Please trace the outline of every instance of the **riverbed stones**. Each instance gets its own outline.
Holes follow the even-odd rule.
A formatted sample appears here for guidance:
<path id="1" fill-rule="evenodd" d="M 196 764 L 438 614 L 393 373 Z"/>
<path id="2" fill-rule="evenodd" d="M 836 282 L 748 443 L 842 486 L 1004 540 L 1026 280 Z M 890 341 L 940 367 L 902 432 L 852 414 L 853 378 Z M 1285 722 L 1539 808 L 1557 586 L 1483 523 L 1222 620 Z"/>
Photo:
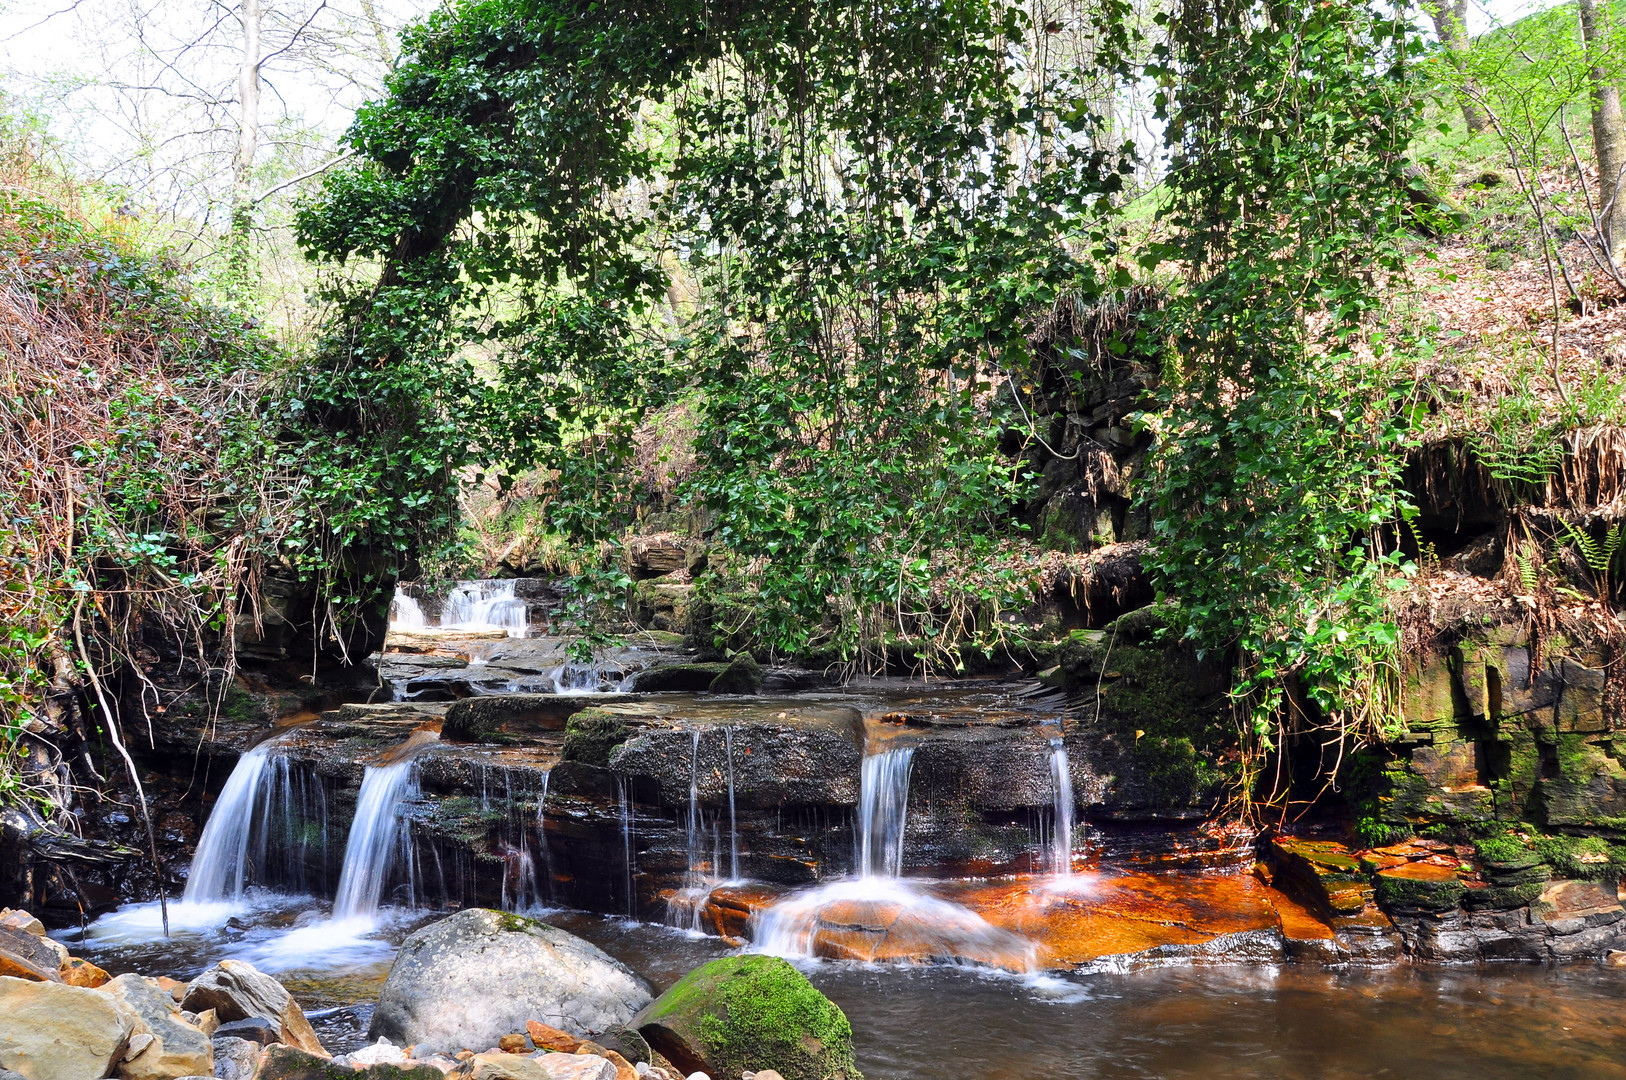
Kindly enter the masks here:
<path id="1" fill-rule="evenodd" d="M 1379 902 L 1386 910 L 1400 912 L 1443 912 L 1456 909 L 1466 893 L 1466 887 L 1455 869 L 1427 862 L 1412 862 L 1378 871 L 1375 877 L 1376 893 Z"/>
<path id="2" fill-rule="evenodd" d="M 140 1021 L 132 1009 L 111 995 L 96 990 L 0 976 L 0 1068 L 10 1069 L 31 1080 L 92 1080 L 110 1075 Z"/>
<path id="3" fill-rule="evenodd" d="M 255 1073 L 261 1049 L 259 1043 L 229 1035 L 216 1035 L 211 1041 L 214 1063 L 214 1076 L 219 1080 L 251 1080 Z"/>
<path id="4" fill-rule="evenodd" d="M 617 1080 L 616 1065 L 601 1056 L 583 1054 L 563 1054 L 543 1051 L 530 1056 L 490 1053 L 473 1055 L 452 1076 L 457 1080 L 565 1080 Z"/>
<path id="5" fill-rule="evenodd" d="M 116 1074 L 125 1080 L 167 1080 L 188 1075 L 210 1075 L 213 1071 L 213 1059 L 210 1041 L 201 1030 L 182 1021 L 178 1015 L 173 999 L 154 982 L 134 974 L 124 974 L 110 981 L 102 990 L 129 1007 L 139 1018 L 129 1049 L 117 1067 Z M 151 1036 L 141 1047 L 136 1047 L 136 1037 Z"/>
<path id="6" fill-rule="evenodd" d="M 189 983 L 180 1003 L 184 1010 L 198 1012 L 213 1008 L 223 1023 L 263 1016 L 278 1023 L 280 1042 L 326 1057 L 326 1053 L 299 1006 L 279 982 L 245 962 L 227 959 L 221 961 Z"/>
<path id="7" fill-rule="evenodd" d="M 260 1055 L 252 1080 L 444 1080 L 445 1074 L 436 1065 L 425 1063 L 363 1065 L 356 1068 L 337 1064 L 329 1058 L 313 1054 L 295 1047 L 280 1044 L 266 1048 Z"/>
<path id="8" fill-rule="evenodd" d="M 640 1013 L 634 1024 L 652 1047 L 686 1074 L 702 1070 L 714 1076 L 735 1077 L 748 1070 L 776 1069 L 788 1080 L 851 1080 L 859 1076 L 854 1065 L 851 1029 L 846 1016 L 789 963 L 778 957 L 748 955 L 723 957 L 696 968 Z"/>
<path id="9" fill-rule="evenodd" d="M 523 1028 L 532 1019 L 590 1036 L 627 1022 L 651 999 L 649 988 L 636 973 L 586 941 L 540 921 L 509 913 L 478 908 L 464 910 L 417 931 L 404 941 L 387 978 L 368 1034 L 428 1052 L 494 1047 L 501 1036 Z"/>

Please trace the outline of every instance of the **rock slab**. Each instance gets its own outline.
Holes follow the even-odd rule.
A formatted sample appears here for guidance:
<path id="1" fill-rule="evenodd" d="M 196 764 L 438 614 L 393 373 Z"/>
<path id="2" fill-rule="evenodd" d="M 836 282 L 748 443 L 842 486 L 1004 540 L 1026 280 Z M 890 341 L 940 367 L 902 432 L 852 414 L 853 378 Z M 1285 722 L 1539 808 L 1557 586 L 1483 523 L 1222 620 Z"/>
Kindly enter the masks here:
<path id="1" fill-rule="evenodd" d="M 487 909 L 467 909 L 417 931 L 405 940 L 386 980 L 367 1038 L 384 1037 L 397 1044 L 414 1046 L 419 1054 L 494 1047 L 503 1035 L 524 1030 L 531 1019 L 572 1032 L 593 1035 L 626 1023 L 652 998 L 649 988 L 635 973 L 588 942 L 535 919 Z"/>
<path id="2" fill-rule="evenodd" d="M 140 1020 L 133 1011 L 113 996 L 97 990 L 0 976 L 0 1068 L 12 1070 L 30 1080 L 91 1080 L 108 1076 L 123 1053 Z"/>
<path id="3" fill-rule="evenodd" d="M 139 1019 L 126 1055 L 117 1067 L 117 1075 L 125 1080 L 173 1080 L 178 1077 L 213 1074 L 214 1070 L 212 1046 L 202 1031 L 184 1022 L 178 1017 L 172 996 L 163 992 L 156 983 L 135 974 L 124 974 L 108 982 L 102 990 L 128 1007 Z M 144 1035 L 152 1038 L 137 1049 L 136 1039 Z"/>

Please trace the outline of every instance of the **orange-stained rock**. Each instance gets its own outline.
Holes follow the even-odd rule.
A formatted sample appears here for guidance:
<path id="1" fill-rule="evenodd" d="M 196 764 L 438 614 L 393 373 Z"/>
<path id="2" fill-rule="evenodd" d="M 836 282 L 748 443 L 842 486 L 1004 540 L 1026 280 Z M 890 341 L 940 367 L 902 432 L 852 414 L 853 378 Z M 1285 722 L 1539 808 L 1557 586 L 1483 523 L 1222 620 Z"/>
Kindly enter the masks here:
<path id="1" fill-rule="evenodd" d="M 572 1054 L 583 1044 L 584 1040 L 561 1030 L 537 1021 L 527 1021 L 527 1032 L 534 1044 L 539 1048 L 561 1053 Z"/>
<path id="2" fill-rule="evenodd" d="M 1306 907 L 1284 894 L 1278 893 L 1271 898 L 1283 936 L 1289 941 L 1333 941 L 1336 936 L 1331 926 L 1319 918 Z"/>
<path id="3" fill-rule="evenodd" d="M 187 983 L 179 981 L 163 976 L 157 976 L 156 980 L 162 990 L 170 994 L 178 1003 L 185 995 Z"/>
<path id="4" fill-rule="evenodd" d="M 616 1080 L 638 1080 L 638 1074 L 634 1065 L 628 1061 L 624 1056 L 612 1050 L 607 1050 L 604 1055 L 616 1068 Z"/>
<path id="5" fill-rule="evenodd" d="M 528 1053 L 531 1048 L 526 1036 L 522 1034 L 512 1033 L 499 1037 L 498 1048 L 502 1053 L 517 1054 Z"/>
<path id="6" fill-rule="evenodd" d="M 62 981 L 68 985 L 92 989 L 100 987 L 109 981 L 110 977 L 106 971 L 80 958 L 71 957 L 59 967 L 59 975 Z"/>

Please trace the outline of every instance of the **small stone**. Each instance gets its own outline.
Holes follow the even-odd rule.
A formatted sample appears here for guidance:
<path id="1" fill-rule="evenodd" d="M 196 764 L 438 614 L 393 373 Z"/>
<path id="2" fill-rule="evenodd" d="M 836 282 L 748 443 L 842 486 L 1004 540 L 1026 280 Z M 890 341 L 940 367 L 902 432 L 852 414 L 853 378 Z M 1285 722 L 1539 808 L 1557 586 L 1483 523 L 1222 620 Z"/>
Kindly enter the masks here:
<path id="1" fill-rule="evenodd" d="M 535 1021 L 526 1021 L 527 1032 L 533 1043 L 539 1048 L 561 1053 L 572 1054 L 582 1044 L 583 1040 L 560 1029 Z"/>
<path id="2" fill-rule="evenodd" d="M 281 1042 L 280 1027 L 276 1022 L 264 1017 L 258 1016 L 217 1024 L 214 1035 L 235 1037 L 256 1043 L 262 1047 Z"/>
<path id="3" fill-rule="evenodd" d="M 46 932 L 42 923 L 28 912 L 20 909 L 2 908 L 0 912 L 0 927 L 18 930 L 39 937 L 44 937 Z"/>
<path id="4" fill-rule="evenodd" d="M 607 1057 L 607 1049 L 600 1044 L 591 1040 L 584 1040 L 577 1048 L 574 1052 L 578 1054 L 591 1055 L 601 1057 Z"/>
<path id="5" fill-rule="evenodd" d="M 689 1075 L 685 1080 L 712 1080 L 705 1072 L 696 1072 Z"/>
<path id="6" fill-rule="evenodd" d="M 526 1035 L 511 1033 L 500 1037 L 498 1041 L 498 1048 L 502 1053 L 517 1054 L 529 1053 L 532 1048 Z"/>
<path id="7" fill-rule="evenodd" d="M 251 1080 L 255 1072 L 261 1048 L 259 1044 L 240 1038 L 229 1036 L 217 1036 L 211 1040 L 214 1062 L 214 1072 L 218 1080 Z"/>
<path id="8" fill-rule="evenodd" d="M 1605 964 L 1612 967 L 1626 967 L 1626 950 L 1610 950 L 1605 957 Z"/>
<path id="9" fill-rule="evenodd" d="M 771 1069 L 762 1070 L 754 1074 L 753 1080 L 785 1080 L 778 1071 Z"/>
<path id="10" fill-rule="evenodd" d="M 59 967 L 59 976 L 66 985 L 93 989 L 101 987 L 110 981 L 110 977 L 106 971 L 93 964 L 76 957 L 71 957 Z"/>

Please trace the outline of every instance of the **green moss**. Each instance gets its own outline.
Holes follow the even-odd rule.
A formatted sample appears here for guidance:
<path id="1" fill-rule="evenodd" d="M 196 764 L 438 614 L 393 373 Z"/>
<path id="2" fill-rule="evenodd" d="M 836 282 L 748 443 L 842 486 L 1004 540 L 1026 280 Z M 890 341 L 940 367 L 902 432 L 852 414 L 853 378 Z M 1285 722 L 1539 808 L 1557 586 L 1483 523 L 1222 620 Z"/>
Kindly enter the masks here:
<path id="1" fill-rule="evenodd" d="M 1618 880 L 1626 869 L 1626 846 L 1612 844 L 1600 836 L 1580 837 L 1554 835 L 1537 838 L 1535 848 L 1546 862 L 1550 863 L 1560 877 L 1589 880 Z"/>
<path id="2" fill-rule="evenodd" d="M 631 734 L 623 716 L 601 708 L 589 708 L 575 714 L 568 720 L 561 753 L 562 759 L 607 768 L 613 752 L 623 744 Z"/>
<path id="3" fill-rule="evenodd" d="M 748 1070 L 776 1069 L 787 1080 L 861 1080 L 853 1059 L 851 1026 L 844 1014 L 791 965 L 778 957 L 748 955 L 719 958 L 693 970 L 657 1000 L 644 1017 L 645 1024 L 668 1023 L 699 1039 L 714 1075 L 737 1076 Z"/>
<path id="4" fill-rule="evenodd" d="M 1388 909 L 1435 911 L 1446 911 L 1456 907 L 1467 892 L 1466 886 L 1456 877 L 1444 879 L 1423 879 L 1380 874 L 1375 879 L 1376 896 L 1381 906 Z"/>
<path id="5" fill-rule="evenodd" d="M 506 911 L 492 911 L 496 915 L 499 929 L 505 932 L 516 933 L 527 933 L 534 929 L 546 925 L 539 920 Z"/>

